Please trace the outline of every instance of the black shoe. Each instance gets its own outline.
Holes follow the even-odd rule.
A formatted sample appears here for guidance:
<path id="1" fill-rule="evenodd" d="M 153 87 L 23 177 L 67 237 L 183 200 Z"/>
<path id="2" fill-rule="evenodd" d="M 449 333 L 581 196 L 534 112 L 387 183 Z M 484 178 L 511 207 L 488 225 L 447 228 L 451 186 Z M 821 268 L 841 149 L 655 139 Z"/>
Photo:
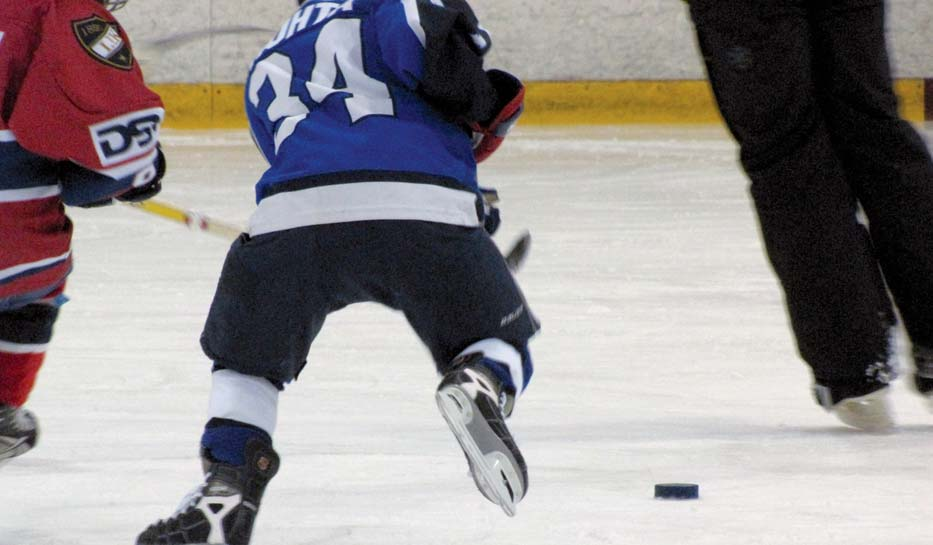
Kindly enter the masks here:
<path id="1" fill-rule="evenodd" d="M 482 352 L 464 355 L 443 378 L 436 393 L 436 400 L 441 413 L 466 455 L 476 485 L 486 498 L 497 504 L 510 516 L 514 516 L 518 502 L 524 497 L 528 487 L 528 478 L 526 464 L 504 421 L 503 408 L 511 404 L 510 396 L 503 394 L 498 378 L 482 363 Z"/>
<path id="2" fill-rule="evenodd" d="M 187 496 L 173 516 L 150 525 L 137 539 L 137 545 L 248 545 L 262 496 L 266 486 L 279 469 L 279 457 L 271 447 L 262 441 L 254 439 L 248 442 L 245 448 L 246 465 L 238 466 L 204 459 L 206 480 Z"/>
<path id="3" fill-rule="evenodd" d="M 30 450 L 36 445 L 38 436 L 38 428 L 37 421 L 33 413 L 24 408 L 5 405 L 0 405 L 0 465 Z"/>

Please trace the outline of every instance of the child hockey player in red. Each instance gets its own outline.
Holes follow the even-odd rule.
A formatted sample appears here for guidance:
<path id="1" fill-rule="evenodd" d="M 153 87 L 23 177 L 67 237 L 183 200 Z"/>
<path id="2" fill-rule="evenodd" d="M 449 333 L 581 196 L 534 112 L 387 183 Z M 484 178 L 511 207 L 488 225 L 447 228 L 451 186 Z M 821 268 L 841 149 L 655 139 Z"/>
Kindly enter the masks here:
<path id="1" fill-rule="evenodd" d="M 0 464 L 33 448 L 39 435 L 34 415 L 23 408 L 44 358 L 72 264 L 71 245 L 72 226 L 63 205 L 87 207 L 108 204 L 114 199 L 137 202 L 158 193 L 165 163 L 158 145 L 158 133 L 164 114 L 160 98 L 146 87 L 124 31 L 108 11 L 122 6 L 126 0 L 18 0 L 0 2 Z"/>

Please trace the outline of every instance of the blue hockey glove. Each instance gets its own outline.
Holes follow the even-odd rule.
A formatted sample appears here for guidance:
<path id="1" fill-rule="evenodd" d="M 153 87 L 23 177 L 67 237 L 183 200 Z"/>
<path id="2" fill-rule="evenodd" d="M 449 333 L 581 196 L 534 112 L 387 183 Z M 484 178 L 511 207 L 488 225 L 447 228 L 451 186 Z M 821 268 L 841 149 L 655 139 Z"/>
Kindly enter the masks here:
<path id="1" fill-rule="evenodd" d="M 499 201 L 498 193 L 495 189 L 489 188 L 479 188 L 483 198 L 484 218 L 484 228 L 489 235 L 493 235 L 498 229 L 501 223 L 501 219 L 499 210 L 496 205 Z"/>
<path id="2" fill-rule="evenodd" d="M 166 162 L 160 147 L 157 147 L 157 157 L 155 163 L 156 172 L 154 178 L 142 186 L 133 188 L 117 196 L 117 200 L 124 202 L 140 202 L 151 198 L 158 194 L 161 190 L 161 180 L 165 173 L 166 169 Z"/>

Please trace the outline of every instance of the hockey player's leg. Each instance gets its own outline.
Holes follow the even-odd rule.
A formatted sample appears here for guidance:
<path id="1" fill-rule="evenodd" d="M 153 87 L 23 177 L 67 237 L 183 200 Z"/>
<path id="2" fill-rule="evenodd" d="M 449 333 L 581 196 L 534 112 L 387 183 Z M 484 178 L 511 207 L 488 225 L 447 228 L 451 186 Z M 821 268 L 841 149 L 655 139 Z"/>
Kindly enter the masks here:
<path id="1" fill-rule="evenodd" d="M 396 235 L 400 242 L 392 247 L 404 248 L 404 260 L 420 266 L 395 269 L 391 280 L 392 292 L 397 295 L 391 303 L 404 312 L 414 330 L 429 349 L 441 378 L 436 394 L 437 405 L 468 459 L 473 478 L 484 495 L 510 515 L 514 515 L 517 503 L 527 494 L 528 478 L 524 460 L 505 422 L 516 397 L 528 383 L 533 371 L 527 345 L 539 328 L 539 324 L 497 247 L 482 229 L 467 230 L 448 225 L 412 222 Z"/>
<path id="2" fill-rule="evenodd" d="M 208 450 L 202 452 L 206 479 L 189 494 L 171 517 L 154 523 L 141 533 L 137 540 L 137 545 L 189 545 L 248 545 L 263 494 L 268 483 L 278 470 L 280 459 L 269 443 L 257 438 L 250 438 L 241 453 L 244 463 L 236 464 L 219 461 L 213 458 Z"/>
<path id="3" fill-rule="evenodd" d="M 827 51 L 817 72 L 828 80 L 823 102 L 828 111 L 829 126 L 848 178 L 854 188 L 868 218 L 873 245 L 885 278 L 914 349 L 915 374 L 914 384 L 920 393 L 933 395 L 933 321 L 933 222 L 928 221 L 933 214 L 933 161 L 925 144 L 911 124 L 900 118 L 891 76 L 891 70 L 885 36 L 884 5 L 881 1 L 870 7 L 856 0 L 843 0 L 832 5 L 833 16 L 818 18 L 822 36 L 821 47 Z"/>
<path id="4" fill-rule="evenodd" d="M 837 239 L 838 248 L 846 247 L 852 252 L 848 269 L 835 259 L 829 259 L 824 268 L 826 281 L 812 285 L 803 285 L 804 277 L 795 282 L 785 282 L 785 292 L 799 351 L 813 370 L 817 401 L 846 424 L 866 431 L 882 432 L 891 430 L 895 426 L 893 410 L 887 399 L 889 392 L 888 384 L 898 376 L 893 341 L 896 322 L 892 308 L 876 265 L 870 257 L 870 244 L 844 245 Z"/>
<path id="5" fill-rule="evenodd" d="M 844 398 L 834 402 L 830 390 L 823 386 L 816 384 L 815 390 L 818 401 L 829 411 L 833 413 L 840 421 L 847 425 L 867 432 L 882 433 L 892 431 L 896 425 L 893 411 L 889 398 L 889 392 L 890 388 L 886 385 L 879 385 L 877 389 L 866 394 Z"/>
<path id="6" fill-rule="evenodd" d="M 885 386 L 895 373 L 890 361 L 889 335 L 894 315 L 867 230 L 856 221 L 857 202 L 830 130 L 819 88 L 823 84 L 812 65 L 820 59 L 806 5 L 698 0 L 691 3 L 691 11 L 709 75 L 722 115 L 740 145 L 742 164 L 751 181 L 752 194 L 767 255 L 783 287 L 787 307 L 800 354 L 813 370 L 819 401 L 849 425 L 875 430 L 891 426 Z"/>
<path id="7" fill-rule="evenodd" d="M 39 371 L 43 363 L 47 346 L 51 338 L 52 329 L 58 313 L 57 307 L 39 303 L 0 313 L 0 465 L 31 450 L 37 443 L 39 430 L 35 415 L 23 407 L 34 386 Z"/>
<path id="8" fill-rule="evenodd" d="M 319 258 L 315 252 L 319 245 L 309 243 L 311 227 L 273 233 L 256 237 L 242 236 L 233 243 L 226 259 L 201 338 L 202 349 L 214 363 L 207 424 L 201 442 L 205 479 L 170 518 L 154 523 L 139 536 L 138 545 L 178 545 L 201 544 L 248 545 L 264 489 L 279 467 L 279 458 L 272 447 L 280 388 L 295 378 L 307 360 L 310 344 L 322 326 L 329 308 L 327 301 L 331 277 L 321 271 L 321 264 L 330 260 Z"/>
<path id="9" fill-rule="evenodd" d="M 36 445 L 38 437 L 38 424 L 33 413 L 24 408 L 5 405 L 0 405 L 0 465 L 4 464 L 11 459 L 23 454 L 30 450 Z"/>
<path id="10" fill-rule="evenodd" d="M 871 247 L 865 235 L 861 244 L 849 242 L 859 237 L 849 238 L 844 230 L 827 228 L 823 232 L 835 249 L 815 244 L 816 253 L 770 239 L 769 254 L 782 281 L 792 325 L 800 354 L 813 370 L 817 401 L 847 425 L 867 431 L 882 432 L 891 430 L 895 426 L 893 410 L 887 399 L 889 392 L 888 384 L 896 378 L 897 372 L 893 342 L 895 322 L 893 310 L 878 269 L 871 256 Z M 849 252 L 848 256 L 837 254 L 843 247 Z M 808 264 L 810 269 L 797 269 L 802 264 Z"/>
<path id="11" fill-rule="evenodd" d="M 22 407 L 32 387 L 44 357 L 44 353 L 13 353 L 14 345 L 0 342 L 0 395 L 0 465 L 31 450 L 37 444 L 38 434 L 38 423 L 33 413 Z"/>
<path id="12" fill-rule="evenodd" d="M 272 438 L 276 420 L 278 388 L 265 379 L 224 369 L 214 372 L 209 410 L 210 417 L 201 440 L 201 451 L 205 480 L 188 494 L 174 514 L 149 526 L 138 538 L 137 545 L 178 545 L 199 544 L 248 545 L 265 488 L 279 468 L 279 457 L 272 447 Z"/>
<path id="13" fill-rule="evenodd" d="M 471 473 L 478 488 L 486 498 L 500 506 L 506 514 L 514 517 L 517 505 L 526 494 L 528 487 L 527 466 L 505 422 L 513 409 L 516 393 L 525 382 L 522 375 L 523 361 L 517 350 L 498 339 L 489 339 L 472 345 L 453 361 L 441 381 L 436 394 L 436 400 L 440 411 L 467 457 Z"/>

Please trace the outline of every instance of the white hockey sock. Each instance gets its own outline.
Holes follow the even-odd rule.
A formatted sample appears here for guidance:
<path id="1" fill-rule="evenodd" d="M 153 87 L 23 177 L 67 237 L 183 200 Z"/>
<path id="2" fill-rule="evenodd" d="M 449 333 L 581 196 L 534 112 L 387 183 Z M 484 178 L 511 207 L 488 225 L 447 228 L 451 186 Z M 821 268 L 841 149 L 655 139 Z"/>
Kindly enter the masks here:
<path id="1" fill-rule="evenodd" d="M 279 390 L 266 379 L 243 374 L 227 369 L 212 372 L 212 386 L 208 411 L 208 418 L 220 418 L 234 420 L 255 426 L 272 436 L 276 425 Z"/>
<path id="2" fill-rule="evenodd" d="M 502 340 L 497 338 L 488 338 L 472 344 L 462 351 L 458 356 L 473 352 L 482 352 L 485 357 L 500 363 L 507 367 L 512 380 L 515 385 L 517 390 L 516 397 L 520 394 L 524 384 L 524 375 L 521 355 L 514 347 Z"/>

